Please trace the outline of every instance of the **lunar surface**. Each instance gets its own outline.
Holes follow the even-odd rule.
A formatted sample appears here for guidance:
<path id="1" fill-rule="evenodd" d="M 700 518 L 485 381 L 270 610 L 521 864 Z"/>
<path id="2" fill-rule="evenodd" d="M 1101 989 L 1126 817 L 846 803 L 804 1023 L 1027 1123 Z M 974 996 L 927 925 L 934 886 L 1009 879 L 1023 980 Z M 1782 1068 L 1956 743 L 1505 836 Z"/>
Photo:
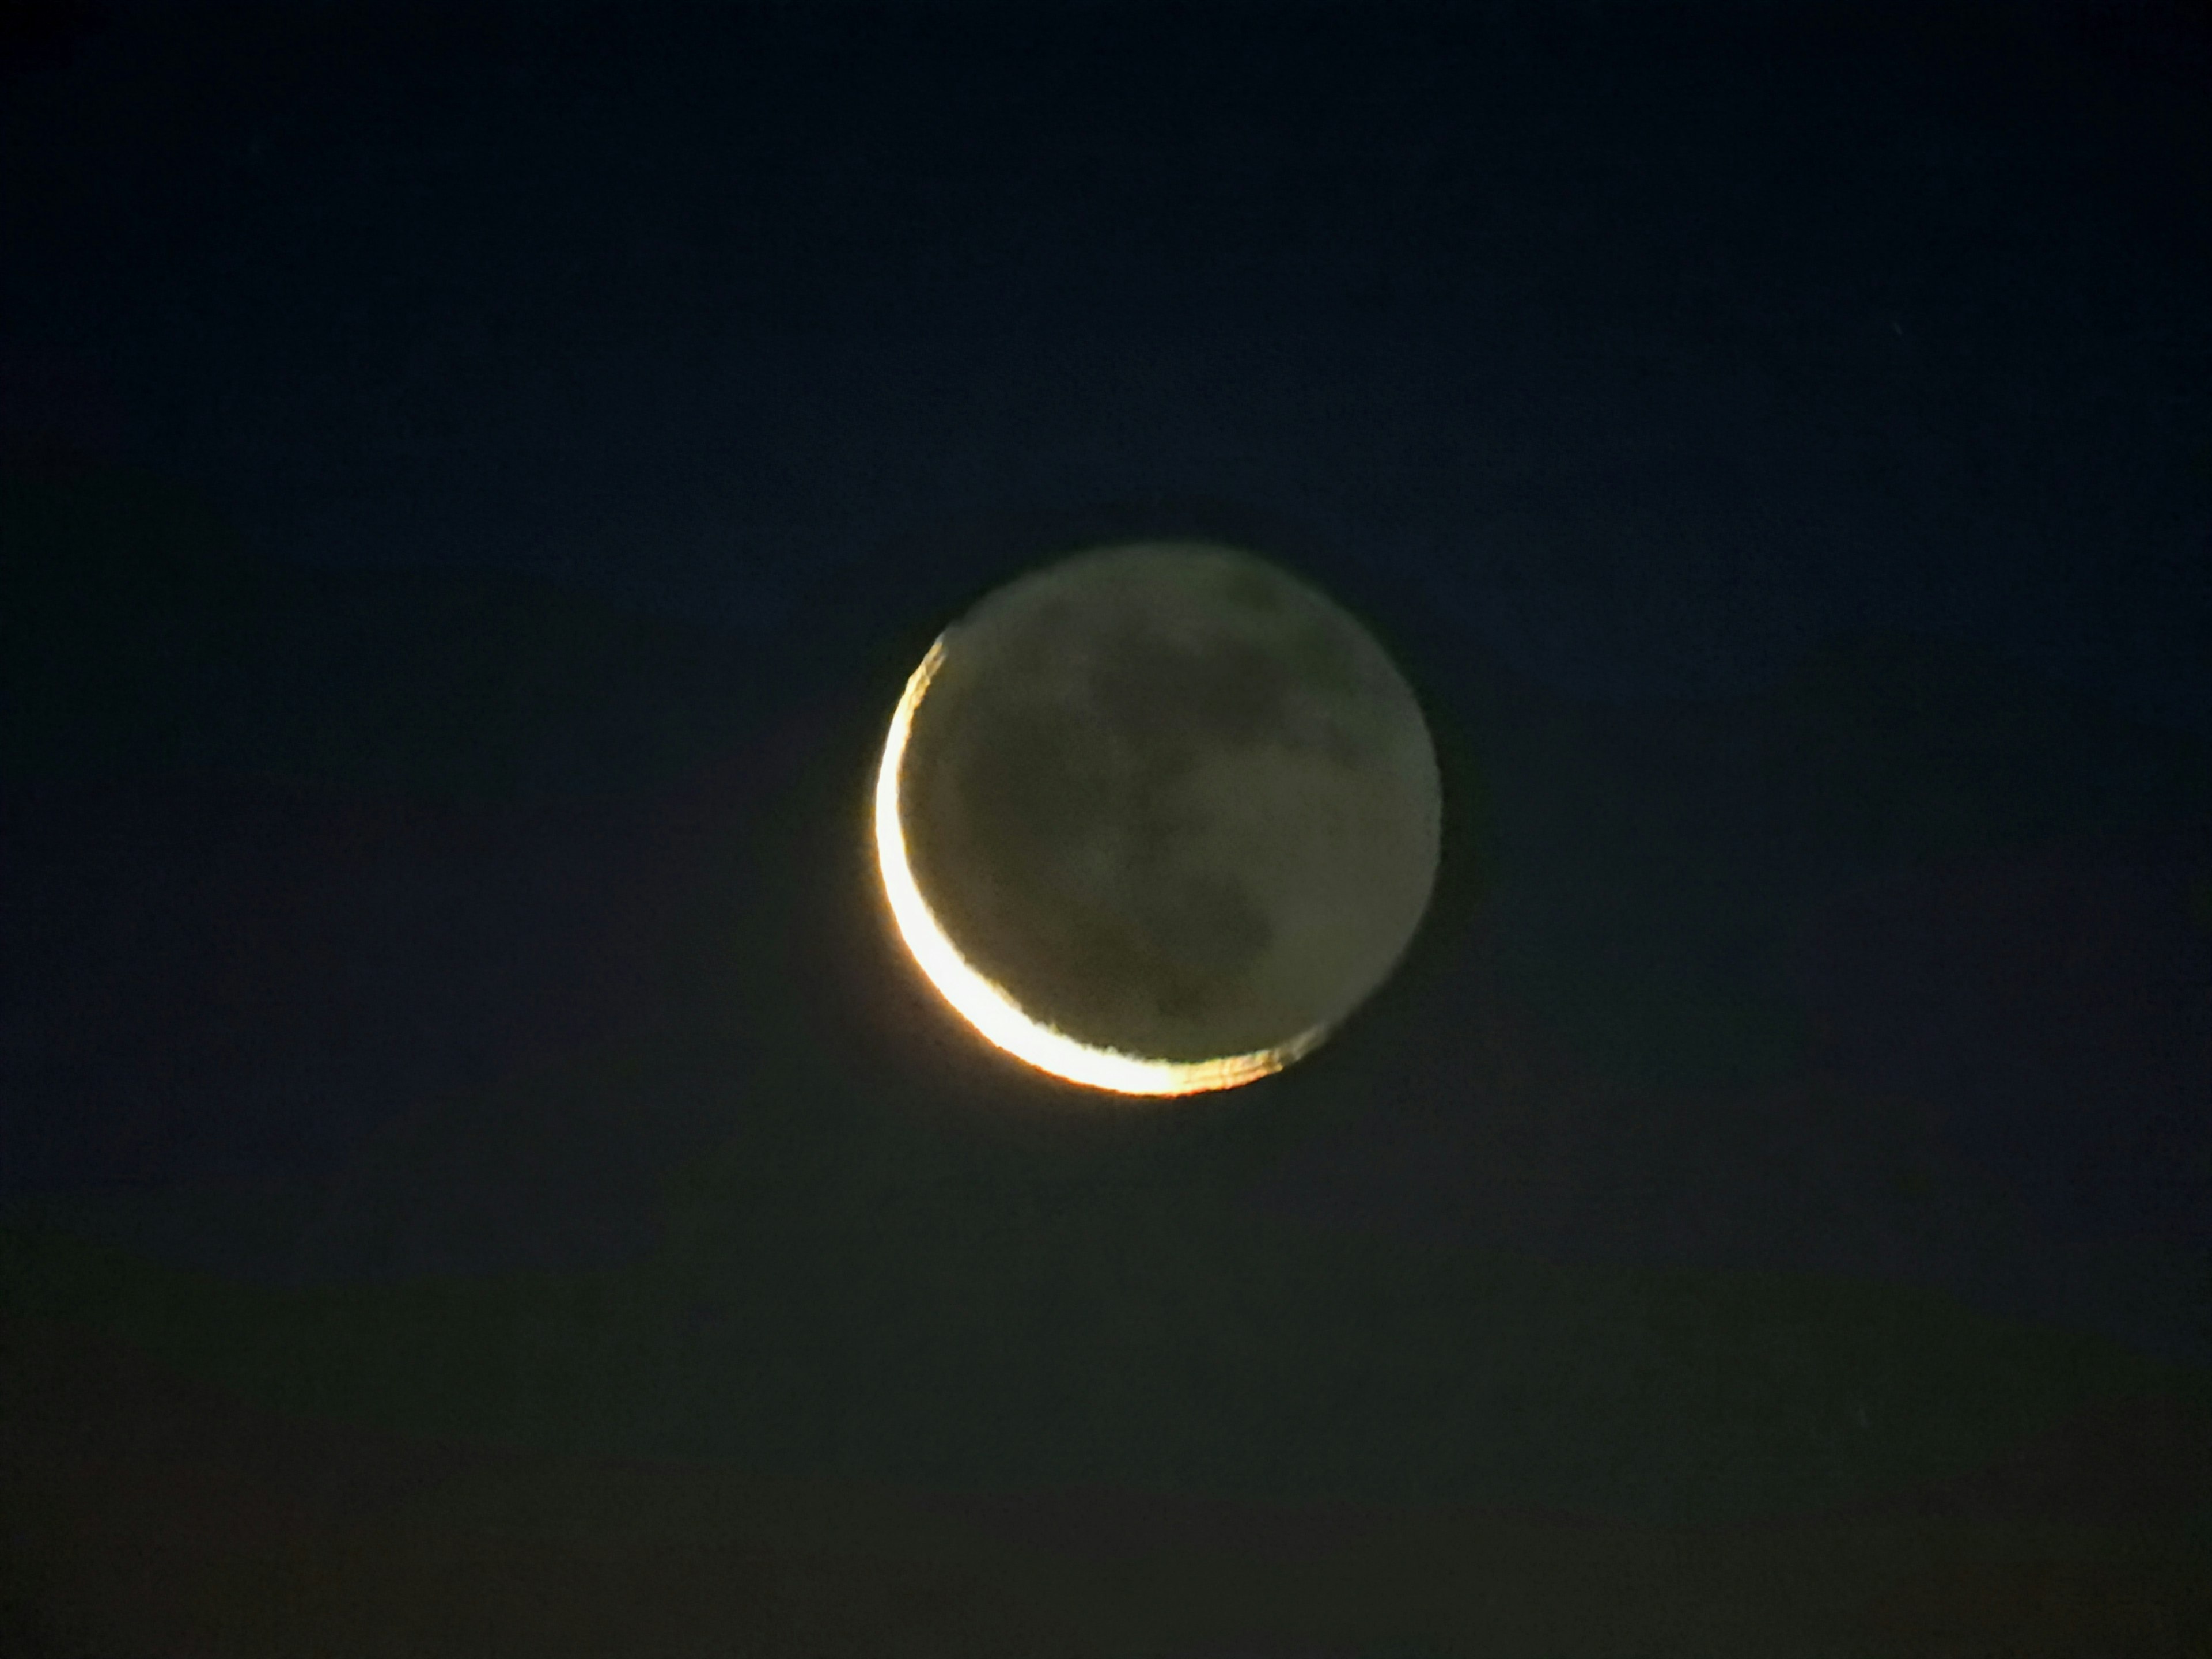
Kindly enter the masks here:
<path id="1" fill-rule="evenodd" d="M 1439 856 L 1442 804 L 1434 750 L 1413 694 L 1381 648 L 1356 621 L 1310 586 L 1247 552 L 1204 543 L 1145 543 L 1089 550 L 1024 576 L 990 595 L 939 638 L 912 677 L 890 724 L 875 796 L 876 845 L 887 899 L 907 947 L 945 1000 L 992 1042 L 1035 1066 L 1075 1082 L 1130 1095 L 1174 1095 L 1235 1085 L 1279 1070 L 1310 1050 L 1384 981 L 1410 942 L 1429 900 Z"/>

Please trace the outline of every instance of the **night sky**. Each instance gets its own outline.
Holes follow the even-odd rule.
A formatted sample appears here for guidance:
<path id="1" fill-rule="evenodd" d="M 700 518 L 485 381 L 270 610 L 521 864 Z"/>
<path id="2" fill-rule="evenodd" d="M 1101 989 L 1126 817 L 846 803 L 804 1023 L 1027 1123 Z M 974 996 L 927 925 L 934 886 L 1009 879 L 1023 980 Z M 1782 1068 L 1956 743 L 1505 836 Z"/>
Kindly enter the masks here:
<path id="1" fill-rule="evenodd" d="M 1879 7 L 1771 0 L 1468 0 L 1453 6 L 1230 3 L 83 6 L 48 2 L 0 26 L 0 1652 L 44 1659 L 326 1655 L 1264 1656 L 2172 1655 L 2212 1647 L 2212 31 L 2180 0 Z M 1360 615 L 1423 699 L 1445 783 L 1443 871 L 1401 971 L 1314 1057 L 1241 1091 L 1137 1103 L 1055 1084 L 983 1046 L 921 981 L 888 925 L 866 832 L 873 763 L 904 678 L 951 618 L 1023 568 L 1102 540 L 1221 538 L 1276 559 Z"/>

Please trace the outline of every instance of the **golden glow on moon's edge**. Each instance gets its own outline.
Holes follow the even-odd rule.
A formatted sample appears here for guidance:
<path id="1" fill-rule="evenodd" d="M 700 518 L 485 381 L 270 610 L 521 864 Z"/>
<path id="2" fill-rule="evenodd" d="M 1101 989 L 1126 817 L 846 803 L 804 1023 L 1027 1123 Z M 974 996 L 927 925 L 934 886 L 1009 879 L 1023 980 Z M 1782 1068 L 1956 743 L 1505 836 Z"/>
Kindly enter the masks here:
<path id="1" fill-rule="evenodd" d="M 1326 1030 L 1317 1026 L 1279 1046 L 1246 1054 L 1190 1062 L 1159 1060 L 1084 1043 L 1027 1014 L 1005 989 L 984 976 L 963 958 L 928 909 L 913 875 L 904 844 L 899 797 L 900 769 L 916 710 L 945 656 L 945 639 L 939 638 L 909 678 L 890 722 L 875 790 L 874 822 L 878 861 L 889 906 L 905 944 L 923 972 L 953 1009 L 994 1045 L 1042 1071 L 1085 1086 L 1133 1096 L 1176 1096 L 1236 1087 L 1281 1070 L 1319 1043 Z"/>

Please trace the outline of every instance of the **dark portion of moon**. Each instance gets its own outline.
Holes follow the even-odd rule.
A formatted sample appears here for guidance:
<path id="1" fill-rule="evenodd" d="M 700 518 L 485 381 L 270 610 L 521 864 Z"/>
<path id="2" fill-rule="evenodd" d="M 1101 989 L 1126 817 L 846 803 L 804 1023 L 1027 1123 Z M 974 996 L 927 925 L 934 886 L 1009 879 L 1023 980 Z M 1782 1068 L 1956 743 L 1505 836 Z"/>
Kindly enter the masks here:
<path id="1" fill-rule="evenodd" d="M 901 823 L 919 891 L 960 955 L 1037 1020 L 1086 1043 L 1159 1060 L 1194 1060 L 1269 1048 L 1339 1021 L 1382 983 L 1413 937 L 1433 884 L 1441 835 L 1435 756 L 1413 695 L 1380 647 L 1352 618 L 1309 586 L 1247 552 L 1206 544 L 1136 544 L 1084 553 L 1019 579 L 988 597 L 946 634 L 942 663 L 916 711 L 899 775 Z"/>

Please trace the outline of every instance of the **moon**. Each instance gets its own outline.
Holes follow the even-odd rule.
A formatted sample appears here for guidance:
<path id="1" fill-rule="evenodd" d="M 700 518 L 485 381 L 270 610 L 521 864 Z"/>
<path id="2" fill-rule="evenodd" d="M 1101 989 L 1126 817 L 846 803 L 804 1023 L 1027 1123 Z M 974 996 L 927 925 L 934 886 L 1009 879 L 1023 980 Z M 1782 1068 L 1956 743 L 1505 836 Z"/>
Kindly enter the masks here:
<path id="1" fill-rule="evenodd" d="M 1201 542 L 1143 542 L 1091 549 L 1027 574 L 988 595 L 939 637 L 910 677 L 890 723 L 875 788 L 874 835 L 885 898 L 906 948 L 945 1001 L 988 1041 L 1036 1068 L 1079 1085 L 1130 1096 L 1172 1096 L 1237 1086 L 1279 1071 L 1313 1050 L 1388 978 L 1417 931 L 1435 882 L 1441 842 L 1441 792 L 1434 749 L 1413 692 L 1379 645 L 1354 618 L 1309 584 L 1244 550 Z"/>

